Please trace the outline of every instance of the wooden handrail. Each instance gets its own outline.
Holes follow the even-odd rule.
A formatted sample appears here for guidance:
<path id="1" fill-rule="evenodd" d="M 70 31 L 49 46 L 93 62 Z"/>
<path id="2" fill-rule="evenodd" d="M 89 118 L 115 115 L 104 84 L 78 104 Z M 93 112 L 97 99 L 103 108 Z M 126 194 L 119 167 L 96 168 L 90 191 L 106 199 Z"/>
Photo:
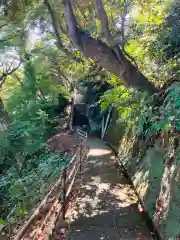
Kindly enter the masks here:
<path id="1" fill-rule="evenodd" d="M 47 203 L 48 199 L 56 188 L 61 184 L 62 179 L 62 175 L 60 175 L 60 177 L 53 187 L 48 193 L 43 200 L 39 205 L 31 216 L 28 220 L 17 233 L 14 239 L 15 240 L 20 240 L 23 236 L 26 231 L 31 224 L 39 214 L 42 207 Z"/>
<path id="2" fill-rule="evenodd" d="M 52 205 L 46 214 L 46 216 L 43 216 L 42 223 L 40 224 L 40 228 L 44 229 L 46 218 L 48 222 L 48 220 L 51 214 L 53 208 L 56 204 L 57 203 L 61 202 L 61 204 L 58 214 L 57 212 L 57 216 L 62 213 L 62 217 L 64 221 L 67 208 L 67 200 L 72 188 L 78 173 L 81 172 L 82 168 L 82 164 L 85 158 L 86 158 L 87 150 L 87 134 L 83 134 L 83 141 L 77 148 L 75 153 L 72 157 L 70 162 L 65 166 L 61 172 L 60 177 L 53 187 L 45 197 L 43 201 L 41 202 L 32 215 L 17 233 L 15 237 L 14 236 L 14 240 L 21 240 L 26 233 L 26 231 L 30 229 L 30 227 L 36 219 L 44 205 L 48 202 L 48 200 L 52 198 L 52 196 L 51 196 L 56 189 L 58 189 L 57 194 L 55 197 L 54 203 L 52 203 Z"/>

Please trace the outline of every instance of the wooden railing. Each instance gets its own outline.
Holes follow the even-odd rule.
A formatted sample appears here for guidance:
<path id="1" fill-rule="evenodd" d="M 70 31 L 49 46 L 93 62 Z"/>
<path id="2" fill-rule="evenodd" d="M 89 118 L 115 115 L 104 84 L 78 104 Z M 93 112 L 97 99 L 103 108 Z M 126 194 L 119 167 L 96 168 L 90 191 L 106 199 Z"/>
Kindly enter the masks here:
<path id="1" fill-rule="evenodd" d="M 82 165 L 86 158 L 88 149 L 87 146 L 87 134 L 79 129 L 78 134 L 81 139 L 82 140 L 80 144 L 77 148 L 75 153 L 72 157 L 69 163 L 65 166 L 61 172 L 60 177 L 53 187 L 51 188 L 50 192 L 46 195 L 44 199 L 39 205 L 31 216 L 18 232 L 14 238 L 14 240 L 18 240 L 23 239 L 26 235 L 25 239 L 34 239 L 32 240 L 38 239 L 38 233 L 45 231 L 46 227 L 49 226 L 48 221 L 53 219 L 53 224 L 52 229 L 61 216 L 64 221 L 67 208 L 67 201 L 70 194 L 78 173 L 82 172 Z M 32 234 L 33 228 L 34 225 L 38 226 L 34 234 Z M 44 206 L 48 205 L 48 209 Z"/>
<path id="2" fill-rule="evenodd" d="M 62 174 L 63 184 L 62 204 L 62 213 L 63 219 L 65 219 L 66 207 L 66 201 L 70 193 L 75 180 L 78 173 L 82 171 L 82 165 L 83 161 L 86 157 L 87 153 L 87 134 L 81 130 L 78 130 L 78 134 L 81 139 L 82 140 L 83 140 L 82 144 L 79 145 L 74 155 L 69 163 L 64 169 Z"/>

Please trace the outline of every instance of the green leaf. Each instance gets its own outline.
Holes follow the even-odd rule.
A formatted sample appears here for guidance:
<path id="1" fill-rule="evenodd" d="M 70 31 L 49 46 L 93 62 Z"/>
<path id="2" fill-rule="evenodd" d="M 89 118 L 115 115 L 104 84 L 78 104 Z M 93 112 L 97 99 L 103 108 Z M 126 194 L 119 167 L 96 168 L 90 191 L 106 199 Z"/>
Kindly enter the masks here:
<path id="1" fill-rule="evenodd" d="M 5 223 L 6 222 L 2 219 L 0 219 L 0 225 L 4 225 Z"/>
<path id="2" fill-rule="evenodd" d="M 175 125 L 176 130 L 180 130 L 180 122 L 176 122 Z"/>
<path id="3" fill-rule="evenodd" d="M 180 105 L 180 100 L 179 100 L 175 103 L 176 107 L 179 107 Z"/>
<path id="4" fill-rule="evenodd" d="M 168 93 L 168 97 L 172 97 L 176 96 L 176 92 L 174 91 L 172 91 Z"/>

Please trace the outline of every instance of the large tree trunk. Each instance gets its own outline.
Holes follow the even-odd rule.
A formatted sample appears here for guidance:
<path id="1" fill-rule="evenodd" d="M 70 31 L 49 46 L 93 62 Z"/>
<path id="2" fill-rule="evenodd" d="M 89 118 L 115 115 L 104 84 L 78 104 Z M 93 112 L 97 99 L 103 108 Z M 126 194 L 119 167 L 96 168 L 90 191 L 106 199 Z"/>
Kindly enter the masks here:
<path id="1" fill-rule="evenodd" d="M 130 62 L 119 48 L 119 47 L 112 48 L 100 40 L 99 39 L 95 39 L 89 36 L 84 32 L 80 31 L 71 5 L 70 0 L 65 0 L 65 13 L 68 29 L 68 34 L 74 45 L 82 51 L 86 57 L 94 59 L 101 66 L 110 72 L 121 78 L 124 82 L 126 86 L 130 86 L 139 90 L 147 91 L 151 94 L 156 92 L 157 90 L 153 84 Z"/>
<path id="2" fill-rule="evenodd" d="M 137 68 L 125 57 L 121 51 L 119 51 L 121 55 L 121 61 L 118 59 L 113 49 L 100 40 L 98 39 L 94 39 L 91 37 L 82 32 L 81 31 L 78 35 L 79 40 L 80 44 L 80 50 L 83 52 L 86 57 L 94 59 L 99 64 L 104 68 L 110 72 L 123 79 L 125 83 L 126 86 L 130 86 L 139 90 L 145 90 L 149 92 L 149 93 L 153 93 L 157 91 L 155 87 Z M 123 70 L 123 75 L 122 73 Z"/>

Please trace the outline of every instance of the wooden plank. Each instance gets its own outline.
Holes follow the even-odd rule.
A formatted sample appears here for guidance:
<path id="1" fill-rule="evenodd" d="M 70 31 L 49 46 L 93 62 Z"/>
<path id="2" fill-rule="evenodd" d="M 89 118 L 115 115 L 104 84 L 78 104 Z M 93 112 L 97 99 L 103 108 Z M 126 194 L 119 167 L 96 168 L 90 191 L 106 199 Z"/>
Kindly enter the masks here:
<path id="1" fill-rule="evenodd" d="M 67 181 L 70 180 L 73 174 L 77 167 L 77 165 L 76 167 L 77 163 L 76 165 L 77 161 L 68 175 L 67 180 Z"/>
<path id="2" fill-rule="evenodd" d="M 79 165 L 75 173 L 73 178 L 72 179 L 71 183 L 69 185 L 68 189 L 66 193 L 66 199 L 68 197 L 70 193 L 75 180 L 78 172 L 79 170 L 79 166 L 81 165 Z"/>
<path id="3" fill-rule="evenodd" d="M 83 161 L 82 154 L 83 150 L 84 150 L 83 146 L 81 146 L 79 154 L 79 165 L 80 163 L 79 171 L 82 172 L 82 159 Z"/>
<path id="4" fill-rule="evenodd" d="M 63 221 L 65 219 L 66 207 L 66 181 L 67 177 L 66 172 L 67 174 L 67 170 L 65 167 L 63 174 L 63 200 L 62 198 L 63 202 L 62 211 L 63 217 Z"/>
<path id="5" fill-rule="evenodd" d="M 72 164 L 76 157 L 76 151 L 72 158 L 70 162 L 69 161 L 68 166 Z"/>

